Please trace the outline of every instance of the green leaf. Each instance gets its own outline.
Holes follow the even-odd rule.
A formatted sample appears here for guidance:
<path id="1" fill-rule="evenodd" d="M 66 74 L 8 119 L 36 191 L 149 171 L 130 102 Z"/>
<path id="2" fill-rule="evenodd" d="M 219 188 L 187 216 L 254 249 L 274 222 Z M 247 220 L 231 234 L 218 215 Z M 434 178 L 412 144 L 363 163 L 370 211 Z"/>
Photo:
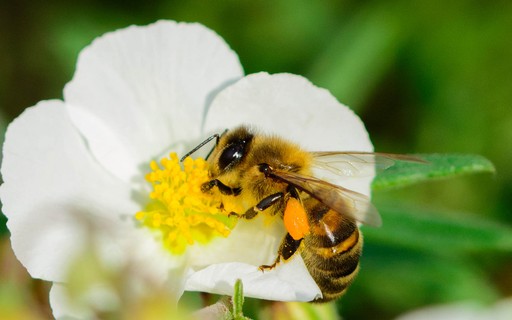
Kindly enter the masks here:
<path id="1" fill-rule="evenodd" d="M 235 284 L 234 288 L 233 303 L 233 314 L 235 318 L 235 319 L 243 316 L 243 306 L 244 300 L 243 291 L 243 287 L 242 280 L 238 279 Z"/>
<path id="2" fill-rule="evenodd" d="M 495 172 L 494 166 L 490 161 L 483 157 L 478 155 L 464 154 L 420 154 L 416 156 L 428 161 L 428 164 L 400 161 L 393 166 L 381 173 L 377 175 L 372 184 L 372 189 L 375 191 L 397 188 L 433 179 L 448 178 L 461 175 L 484 172 Z"/>
<path id="3" fill-rule="evenodd" d="M 478 252 L 499 252 L 512 253 L 512 228 L 502 224 L 484 219 L 480 217 L 466 214 L 441 213 L 437 212 L 421 211 L 417 209 L 399 208 L 383 208 L 379 206 L 379 210 L 383 218 L 383 228 L 364 228 L 365 242 L 372 243 L 378 243 L 439 253 L 454 254 L 462 254 Z"/>
<path id="4" fill-rule="evenodd" d="M 250 320 L 250 319 L 244 316 L 243 313 L 244 296 L 243 295 L 243 285 L 242 280 L 238 279 L 235 284 L 234 289 L 234 293 L 232 298 L 233 310 L 233 319 L 236 320 Z"/>

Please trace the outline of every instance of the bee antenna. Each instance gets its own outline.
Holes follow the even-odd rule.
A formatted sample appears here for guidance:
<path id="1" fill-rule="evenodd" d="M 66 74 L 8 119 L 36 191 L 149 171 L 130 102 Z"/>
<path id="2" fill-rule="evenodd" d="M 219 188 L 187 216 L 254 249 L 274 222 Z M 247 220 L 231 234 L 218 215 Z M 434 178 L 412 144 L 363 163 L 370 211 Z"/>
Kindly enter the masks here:
<path id="1" fill-rule="evenodd" d="M 215 144 L 217 145 L 221 136 L 224 135 L 228 130 L 226 129 L 222 134 L 222 135 L 219 135 L 218 133 L 211 136 L 206 139 L 190 151 L 186 154 L 180 159 L 180 162 L 183 162 L 185 158 L 186 158 L 201 148 L 206 144 L 211 141 L 211 140 L 216 139 L 216 143 Z M 213 147 L 208 154 L 206 158 L 207 159 L 213 151 Z"/>

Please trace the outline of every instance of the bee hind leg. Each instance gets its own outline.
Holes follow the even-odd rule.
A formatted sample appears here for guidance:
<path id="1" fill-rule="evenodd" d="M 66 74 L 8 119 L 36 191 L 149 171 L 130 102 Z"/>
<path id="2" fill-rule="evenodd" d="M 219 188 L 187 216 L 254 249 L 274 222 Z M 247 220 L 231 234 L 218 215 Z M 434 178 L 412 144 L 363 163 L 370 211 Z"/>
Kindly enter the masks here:
<path id="1" fill-rule="evenodd" d="M 285 262 L 292 257 L 297 251 L 303 239 L 302 238 L 297 240 L 293 239 L 293 238 L 288 232 L 283 239 L 279 248 L 277 257 L 273 264 L 269 265 L 260 265 L 259 270 L 263 272 L 267 270 L 271 270 L 276 267 L 276 265 L 281 261 L 281 257 Z"/>

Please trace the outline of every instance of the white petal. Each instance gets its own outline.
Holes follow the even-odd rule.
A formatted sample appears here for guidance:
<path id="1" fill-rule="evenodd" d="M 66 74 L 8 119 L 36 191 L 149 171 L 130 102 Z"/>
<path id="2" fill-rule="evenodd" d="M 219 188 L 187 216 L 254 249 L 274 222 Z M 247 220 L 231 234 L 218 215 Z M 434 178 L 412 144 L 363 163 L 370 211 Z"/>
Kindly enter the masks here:
<path id="1" fill-rule="evenodd" d="M 218 237 L 206 246 L 199 245 L 193 246 L 188 249 L 189 255 L 189 262 L 192 267 L 197 270 L 212 264 L 231 262 L 235 261 L 250 264 L 257 267 L 264 264 L 270 264 L 274 262 L 281 241 L 285 235 L 285 230 L 281 219 L 270 223 L 265 215 L 260 215 L 249 221 L 239 221 L 234 229 L 227 238 Z"/>
<path id="2" fill-rule="evenodd" d="M 195 291 L 203 291 L 224 294 L 232 294 L 233 283 L 239 278 L 243 280 L 245 296 L 283 301 L 309 301 L 320 295 L 320 290 L 309 274 L 299 254 L 288 262 L 279 264 L 275 269 L 263 273 L 258 270 L 258 266 L 272 264 L 276 258 L 279 246 L 285 234 L 285 230 L 281 219 L 269 224 L 268 217 L 261 215 L 249 221 L 239 221 L 236 227 L 227 239 L 219 238 L 206 247 L 196 246 L 190 248 L 190 256 L 189 261 L 194 269 L 199 270 L 187 280 L 186 290 Z"/>
<path id="3" fill-rule="evenodd" d="M 67 295 L 67 291 L 66 286 L 58 283 L 54 283 L 51 288 L 49 297 L 50 305 L 52 309 L 53 315 L 57 320 L 72 319 L 92 319 L 93 315 L 90 310 L 86 308 L 74 305 L 70 302 Z"/>
<path id="4" fill-rule="evenodd" d="M 363 123 L 353 111 L 339 102 L 326 90 L 315 86 L 303 77 L 291 74 L 276 74 L 258 73 L 247 76 L 224 90 L 217 95 L 208 111 L 204 128 L 204 133 L 218 132 L 244 124 L 253 126 L 265 133 L 275 134 L 286 138 L 299 144 L 305 149 L 311 151 L 373 151 L 373 147 Z M 372 176 L 348 181 L 346 179 L 338 181 L 331 177 L 333 181 L 353 190 L 369 195 Z"/>
<path id="5" fill-rule="evenodd" d="M 89 155 L 82 138 L 71 123 L 64 105 L 61 101 L 45 101 L 27 110 L 9 125 L 4 146 L 4 157 L 1 170 L 4 182 L 0 189 L 0 195 L 3 205 L 3 211 L 8 218 L 8 227 L 11 233 L 12 245 L 17 256 L 33 277 L 54 281 L 63 280 L 68 262 L 84 244 L 89 223 L 104 225 L 123 225 L 122 218 L 126 221 L 140 208 L 133 200 L 134 195 L 128 186 L 110 175 Z"/>
<path id="6" fill-rule="evenodd" d="M 327 90 L 316 87 L 303 77 L 291 74 L 276 74 L 258 73 L 247 76 L 219 93 L 214 100 L 208 112 L 205 124 L 205 131 L 220 130 L 242 124 L 250 124 L 266 133 L 274 133 L 301 144 L 305 148 L 309 150 L 346 150 L 371 151 L 372 147 L 367 133 L 361 120 L 347 107 L 338 102 Z"/>
<path id="7" fill-rule="evenodd" d="M 110 171 L 127 182 L 141 170 L 139 166 L 182 140 L 198 137 L 206 106 L 214 93 L 243 75 L 237 56 L 218 35 L 201 25 L 161 21 L 144 27 L 134 26 L 107 34 L 97 39 L 80 54 L 74 79 L 66 87 L 64 93 L 66 103 L 70 105 L 72 119 L 87 140 L 94 156 Z"/>
<path id="8" fill-rule="evenodd" d="M 198 272 L 192 274 L 187 283 L 186 290 L 211 292 L 226 295 L 233 295 L 233 288 L 237 279 L 242 279 L 244 290 L 244 296 L 269 300 L 286 301 L 311 301 L 320 296 L 320 290 L 309 274 L 300 255 L 297 255 L 287 262 L 279 264 L 274 270 L 267 272 L 263 272 L 259 271 L 257 266 L 237 262 L 218 264 L 212 265 Z M 252 251 L 250 247 L 245 250 Z"/>

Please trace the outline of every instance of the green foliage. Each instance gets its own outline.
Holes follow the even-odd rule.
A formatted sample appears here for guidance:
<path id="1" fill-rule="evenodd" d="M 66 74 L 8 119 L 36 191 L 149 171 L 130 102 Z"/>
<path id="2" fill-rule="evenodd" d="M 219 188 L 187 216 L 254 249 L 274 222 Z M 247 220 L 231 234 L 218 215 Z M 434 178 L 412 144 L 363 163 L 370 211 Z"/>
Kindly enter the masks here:
<path id="1" fill-rule="evenodd" d="M 6 227 L 7 219 L 1 212 L 0 214 L 0 237 L 8 234 L 7 225 Z"/>
<path id="2" fill-rule="evenodd" d="M 365 238 L 368 243 L 379 244 L 449 255 L 465 255 L 486 252 L 493 252 L 512 253 L 512 227 L 488 220 L 478 216 L 473 216 L 466 214 L 460 214 L 434 212 L 423 209 L 394 206 L 396 207 L 378 207 L 384 219 L 384 225 L 381 229 L 368 228 L 364 229 Z"/>
<path id="3" fill-rule="evenodd" d="M 485 172 L 495 172 L 494 165 L 484 157 L 477 155 L 449 154 L 426 154 L 424 155 L 418 155 L 418 157 L 427 161 L 429 163 L 420 163 L 400 161 L 377 176 L 372 183 L 372 189 L 376 191 L 407 186 L 411 184 L 433 179 L 448 178 L 460 175 L 467 174 Z"/>
<path id="4" fill-rule="evenodd" d="M 342 101 L 356 110 L 361 109 L 377 85 L 380 78 L 388 72 L 395 57 L 398 48 L 409 30 L 400 27 L 395 12 L 391 10 L 378 10 L 374 7 L 364 8 L 352 16 L 347 17 L 346 21 L 342 22 L 332 40 L 316 58 L 307 75 L 312 81 L 323 87 L 328 88 L 336 97 L 343 97 Z"/>
<path id="5" fill-rule="evenodd" d="M 431 305 L 462 301 L 475 301 L 482 304 L 490 304 L 500 297 L 499 290 L 490 283 L 491 276 L 484 271 L 480 262 L 485 259 L 489 259 L 495 255 L 491 253 L 482 254 L 475 259 L 468 256 L 461 256 L 457 251 L 449 252 L 445 251 L 435 252 L 435 247 L 428 252 L 423 252 L 400 246 L 375 243 L 367 237 L 366 244 L 361 262 L 361 269 L 360 274 L 346 295 L 337 302 L 342 313 L 348 318 L 372 319 L 377 311 L 380 319 L 390 319 L 410 309 L 427 305 Z"/>
<path id="6" fill-rule="evenodd" d="M 243 294 L 243 285 L 242 280 L 238 279 L 235 284 L 234 289 L 234 294 L 232 298 L 232 307 L 233 313 L 232 311 L 233 319 L 236 320 L 246 320 L 250 319 L 246 317 L 243 314 L 244 295 Z"/>

